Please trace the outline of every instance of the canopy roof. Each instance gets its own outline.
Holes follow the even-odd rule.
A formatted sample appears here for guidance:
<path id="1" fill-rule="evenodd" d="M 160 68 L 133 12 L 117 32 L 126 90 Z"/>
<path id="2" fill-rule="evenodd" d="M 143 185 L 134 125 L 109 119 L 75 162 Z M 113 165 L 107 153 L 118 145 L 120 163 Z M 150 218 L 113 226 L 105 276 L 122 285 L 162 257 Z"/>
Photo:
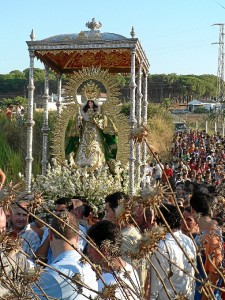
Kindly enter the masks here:
<path id="1" fill-rule="evenodd" d="M 113 33 L 101 33 L 99 29 L 102 23 L 96 22 L 94 17 L 91 22 L 87 22 L 86 26 L 91 30 L 87 31 L 81 31 L 80 33 L 56 35 L 38 41 L 34 41 L 34 36 L 31 34 L 31 41 L 27 41 L 29 51 L 30 50 L 34 50 L 35 57 L 41 60 L 45 64 L 58 73 L 64 73 L 68 74 L 81 69 L 84 67 L 100 67 L 103 69 L 107 69 L 112 73 L 130 73 L 131 65 L 131 51 L 135 49 L 135 67 L 138 68 L 142 62 L 143 71 L 147 73 L 149 68 L 149 63 L 138 39 L 134 37 L 134 31 L 131 32 L 132 38 L 127 38 L 121 35 Z"/>

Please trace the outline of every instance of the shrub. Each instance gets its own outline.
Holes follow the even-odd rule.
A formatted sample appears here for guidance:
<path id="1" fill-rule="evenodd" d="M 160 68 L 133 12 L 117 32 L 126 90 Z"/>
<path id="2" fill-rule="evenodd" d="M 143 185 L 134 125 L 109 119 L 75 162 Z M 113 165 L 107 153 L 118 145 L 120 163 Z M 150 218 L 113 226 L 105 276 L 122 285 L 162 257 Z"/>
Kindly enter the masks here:
<path id="1" fill-rule="evenodd" d="M 205 113 L 208 113 L 208 110 L 207 109 L 203 107 L 198 107 L 200 108 L 195 108 L 194 113 L 203 113 L 201 114 Z"/>

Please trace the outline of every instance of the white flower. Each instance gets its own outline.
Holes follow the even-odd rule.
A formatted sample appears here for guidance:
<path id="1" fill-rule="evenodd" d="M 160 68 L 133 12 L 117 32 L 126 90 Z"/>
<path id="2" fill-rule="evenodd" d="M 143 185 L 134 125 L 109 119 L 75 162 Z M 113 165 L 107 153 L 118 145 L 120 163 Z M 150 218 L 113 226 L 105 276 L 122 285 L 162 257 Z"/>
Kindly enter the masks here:
<path id="1" fill-rule="evenodd" d="M 113 177 L 110 173 L 107 165 L 90 174 L 87 169 L 74 169 L 71 173 L 70 167 L 66 168 L 66 162 L 64 167 L 58 165 L 55 159 L 52 166 L 48 165 L 48 170 L 46 176 L 40 175 L 34 180 L 32 187 L 33 191 L 40 191 L 50 199 L 54 200 L 58 197 L 64 196 L 68 197 L 72 197 L 74 194 L 86 197 L 90 204 L 102 208 L 106 196 L 111 193 L 118 191 L 124 191 L 126 194 L 129 190 L 129 169 L 126 165 L 123 169 L 120 162 L 116 162 L 116 173 Z M 138 192 L 140 187 L 135 187 Z"/>

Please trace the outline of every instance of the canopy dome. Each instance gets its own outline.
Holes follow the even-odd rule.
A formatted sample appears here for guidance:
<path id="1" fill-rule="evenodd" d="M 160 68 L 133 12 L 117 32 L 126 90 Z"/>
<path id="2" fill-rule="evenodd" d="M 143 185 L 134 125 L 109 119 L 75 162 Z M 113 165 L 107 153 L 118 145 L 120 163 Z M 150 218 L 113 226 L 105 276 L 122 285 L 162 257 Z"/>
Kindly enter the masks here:
<path id="1" fill-rule="evenodd" d="M 118 34 L 105 32 L 106 33 L 97 32 L 97 36 L 95 33 L 94 36 L 92 31 L 83 31 L 80 33 L 68 34 L 64 34 L 52 36 L 44 39 L 40 41 L 47 42 L 55 42 L 72 41 L 76 40 L 81 37 L 81 35 L 85 36 L 88 39 L 98 38 L 100 40 L 107 40 L 111 41 L 116 40 L 124 40 L 128 38 Z M 95 32 L 96 34 L 96 31 Z"/>
<path id="2" fill-rule="evenodd" d="M 31 35 L 31 41 L 27 42 L 29 49 L 34 51 L 34 55 L 53 70 L 59 73 L 66 73 L 68 74 L 80 70 L 84 67 L 100 67 L 103 69 L 107 69 L 112 73 L 129 73 L 131 66 L 131 50 L 135 51 L 135 65 L 136 69 L 142 62 L 143 70 L 148 71 L 149 65 L 147 58 L 137 38 L 134 38 L 134 32 L 132 29 L 131 34 L 132 38 L 128 38 L 118 34 L 106 32 L 101 33 L 99 29 L 102 25 L 93 18 L 91 22 L 87 22 L 86 26 L 91 30 L 87 31 L 82 31 L 79 33 L 55 35 L 35 42 L 33 32 Z"/>

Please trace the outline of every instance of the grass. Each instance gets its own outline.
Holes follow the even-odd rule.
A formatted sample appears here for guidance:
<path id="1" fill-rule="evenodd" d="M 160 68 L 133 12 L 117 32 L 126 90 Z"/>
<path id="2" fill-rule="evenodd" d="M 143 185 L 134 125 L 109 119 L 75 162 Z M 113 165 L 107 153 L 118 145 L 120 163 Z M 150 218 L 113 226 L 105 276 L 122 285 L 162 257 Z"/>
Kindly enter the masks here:
<path id="1" fill-rule="evenodd" d="M 148 119 L 149 134 L 148 139 L 149 144 L 153 147 L 153 150 L 159 153 L 161 158 L 165 161 L 169 161 L 171 158 L 171 143 L 173 138 L 174 132 L 172 121 L 159 115 Z"/>
<path id="2" fill-rule="evenodd" d="M 22 154 L 16 151 L 14 151 L 8 142 L 5 135 L 1 131 L 0 136 L 0 145 L 1 143 L 0 151 L 0 155 L 1 167 L 5 173 L 7 177 L 7 181 L 11 181 L 17 182 L 19 178 L 19 172 L 24 172 L 24 166 Z"/>
<path id="3" fill-rule="evenodd" d="M 25 173 L 26 164 L 25 160 L 27 153 L 27 129 L 25 123 L 21 125 L 15 120 L 10 121 L 6 118 L 4 113 L 2 111 L 0 114 L 0 129 L 1 127 L 0 136 L 0 166 L 5 173 L 7 182 L 14 181 L 12 182 L 17 182 L 19 178 L 19 173 L 24 175 Z M 42 134 L 41 129 L 43 121 L 43 112 L 35 112 L 34 116 L 35 124 L 33 131 L 33 163 L 32 167 L 33 171 L 33 176 L 36 177 L 36 175 L 41 173 L 42 146 Z M 49 113 L 49 127 L 52 128 L 54 121 L 55 117 L 55 113 Z M 49 135 L 49 143 L 50 145 L 51 132 Z"/>

